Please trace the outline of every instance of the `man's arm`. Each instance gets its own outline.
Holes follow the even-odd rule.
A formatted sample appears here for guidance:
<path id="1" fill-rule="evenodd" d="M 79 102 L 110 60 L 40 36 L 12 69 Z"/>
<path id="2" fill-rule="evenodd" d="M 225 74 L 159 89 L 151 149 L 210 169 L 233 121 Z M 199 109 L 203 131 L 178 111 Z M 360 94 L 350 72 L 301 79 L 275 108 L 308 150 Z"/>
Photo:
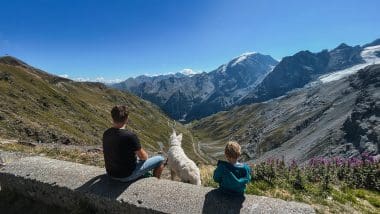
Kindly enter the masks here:
<path id="1" fill-rule="evenodd" d="M 135 153 L 140 160 L 146 160 L 148 159 L 148 155 L 144 149 L 142 148 L 139 140 L 136 134 L 132 134 L 131 137 L 131 145 L 133 149 L 135 152 Z"/>
<path id="2" fill-rule="evenodd" d="M 142 148 L 141 148 L 135 152 L 139 159 L 142 160 L 146 160 L 148 159 L 148 155 L 144 149 Z"/>

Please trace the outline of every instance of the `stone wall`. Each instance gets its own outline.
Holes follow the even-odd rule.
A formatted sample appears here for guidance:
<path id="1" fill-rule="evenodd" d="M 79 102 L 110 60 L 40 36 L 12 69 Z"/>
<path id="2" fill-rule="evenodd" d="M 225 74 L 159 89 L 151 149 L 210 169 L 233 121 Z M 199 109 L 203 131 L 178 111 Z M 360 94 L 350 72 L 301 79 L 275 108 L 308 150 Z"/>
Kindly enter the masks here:
<path id="1" fill-rule="evenodd" d="M 35 156 L 19 158 L 0 168 L 0 182 L 1 188 L 50 205 L 61 207 L 68 210 L 84 210 L 89 213 L 315 213 L 309 205 L 295 202 L 288 202 L 278 199 L 249 195 L 242 197 L 232 197 L 221 194 L 218 190 L 179 182 L 153 178 L 142 179 L 132 183 L 123 183 L 111 180 L 105 174 L 104 169 L 92 166 Z"/>

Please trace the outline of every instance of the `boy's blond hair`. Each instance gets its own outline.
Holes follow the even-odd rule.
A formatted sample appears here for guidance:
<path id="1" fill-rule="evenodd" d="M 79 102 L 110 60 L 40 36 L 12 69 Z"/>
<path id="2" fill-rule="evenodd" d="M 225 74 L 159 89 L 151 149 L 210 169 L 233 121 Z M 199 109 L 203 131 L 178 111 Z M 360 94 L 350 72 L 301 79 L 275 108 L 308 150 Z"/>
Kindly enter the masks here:
<path id="1" fill-rule="evenodd" d="M 239 144 L 235 141 L 229 141 L 226 146 L 225 149 L 225 156 L 228 158 L 236 159 L 240 157 L 241 153 L 241 148 Z"/>

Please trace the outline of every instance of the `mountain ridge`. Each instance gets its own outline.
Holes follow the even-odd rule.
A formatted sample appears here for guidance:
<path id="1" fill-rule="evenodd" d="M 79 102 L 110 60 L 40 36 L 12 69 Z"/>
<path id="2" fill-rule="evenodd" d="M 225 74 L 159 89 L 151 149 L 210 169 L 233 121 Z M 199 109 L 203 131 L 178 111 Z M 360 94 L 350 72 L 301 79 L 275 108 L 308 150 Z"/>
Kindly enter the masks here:
<path id="1" fill-rule="evenodd" d="M 342 43 L 330 51 L 326 50 L 322 50 L 321 52 L 313 53 L 309 51 L 300 51 L 292 56 L 284 57 L 281 61 L 265 79 L 237 105 L 261 102 L 284 95 L 285 93 L 297 88 L 302 88 L 307 84 L 317 79 L 319 76 L 356 65 L 365 62 L 360 54 L 363 48 L 359 46 L 350 46 L 344 43 Z"/>
<path id="2" fill-rule="evenodd" d="M 364 153 L 372 155 L 379 155 L 380 129 L 379 109 L 380 97 L 380 64 L 366 66 L 355 74 L 338 80 L 293 91 L 281 97 L 264 102 L 238 106 L 229 111 L 221 112 L 192 123 L 191 126 L 195 136 L 201 140 L 200 147 L 203 152 L 209 154 L 215 159 L 222 158 L 225 142 L 229 140 L 237 140 L 243 147 L 244 160 L 257 162 L 264 161 L 269 158 L 278 158 L 283 157 L 286 162 L 296 161 L 305 162 L 311 158 L 321 156 L 332 156 L 357 157 Z"/>
<path id="3" fill-rule="evenodd" d="M 130 78 L 126 81 L 112 86 L 125 91 L 129 91 L 160 106 L 169 116 L 178 120 L 187 121 L 195 119 L 212 114 L 220 110 L 224 110 L 234 102 L 239 99 L 250 90 L 250 87 L 254 87 L 278 62 L 268 55 L 264 55 L 259 53 L 251 53 L 247 54 L 243 54 L 220 66 L 213 71 L 196 74 L 190 77 L 186 76 L 179 77 L 169 76 L 153 77 L 140 83 L 133 82 Z M 179 107 L 176 103 L 182 103 L 186 104 Z M 206 106 L 208 106 L 207 111 L 204 111 Z"/>
<path id="4" fill-rule="evenodd" d="M 142 98 L 150 101 L 156 104 L 172 118 L 184 122 L 200 119 L 218 112 L 228 110 L 236 106 L 253 103 L 262 102 L 285 95 L 287 92 L 304 87 L 316 81 L 322 76 L 349 68 L 354 66 L 363 64 L 367 62 L 361 55 L 366 48 L 378 44 L 380 40 L 379 39 L 362 46 L 352 46 L 342 43 L 330 50 L 324 50 L 314 53 L 307 50 L 300 51 L 291 56 L 285 56 L 279 63 L 268 55 L 252 52 L 244 53 L 236 57 L 212 71 L 194 75 L 190 77 L 186 76 L 175 77 L 174 75 L 153 77 L 140 82 L 133 81 L 129 79 L 121 83 L 112 86 L 124 91 L 129 91 Z M 380 51 L 374 54 L 380 55 Z M 259 75 L 252 75 L 256 72 Z"/>

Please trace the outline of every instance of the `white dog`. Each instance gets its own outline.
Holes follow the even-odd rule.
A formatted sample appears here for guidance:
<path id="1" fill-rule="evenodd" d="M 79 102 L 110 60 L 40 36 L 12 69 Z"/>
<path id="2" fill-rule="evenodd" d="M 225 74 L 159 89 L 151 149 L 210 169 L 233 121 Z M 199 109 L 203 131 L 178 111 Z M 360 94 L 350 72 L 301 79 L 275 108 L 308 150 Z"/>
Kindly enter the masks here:
<path id="1" fill-rule="evenodd" d="M 181 147 L 182 134 L 177 135 L 174 130 L 170 138 L 171 144 L 168 153 L 168 166 L 170 170 L 171 174 L 171 179 L 173 180 L 176 174 L 180 178 L 182 182 L 189 183 L 197 185 L 201 185 L 200 174 L 199 168 L 196 165 L 192 160 L 188 158 Z"/>

